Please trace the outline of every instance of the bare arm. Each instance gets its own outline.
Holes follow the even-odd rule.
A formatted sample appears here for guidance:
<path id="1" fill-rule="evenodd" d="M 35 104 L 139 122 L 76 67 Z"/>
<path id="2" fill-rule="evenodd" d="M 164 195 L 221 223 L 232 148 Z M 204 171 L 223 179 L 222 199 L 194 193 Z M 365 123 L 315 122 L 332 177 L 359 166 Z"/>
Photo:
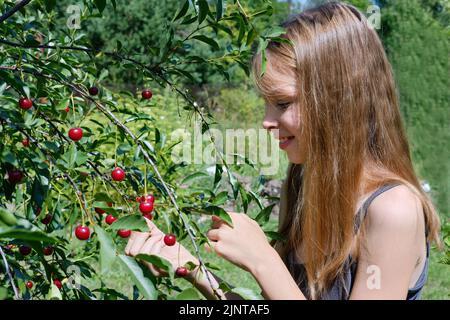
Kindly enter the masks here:
<path id="1" fill-rule="evenodd" d="M 358 262 L 358 269 L 354 285 L 349 299 L 406 299 L 408 289 L 420 251 L 424 249 L 425 243 L 424 220 L 422 206 L 418 200 L 407 187 L 401 186 L 388 191 L 377 197 L 370 207 L 365 221 L 367 225 L 366 242 L 366 249 L 362 250 Z"/>
<path id="2" fill-rule="evenodd" d="M 298 287 L 279 255 L 274 249 L 271 254 L 267 255 L 266 263 L 263 264 L 250 271 L 258 283 L 262 290 L 262 294 L 265 299 L 282 300 L 305 300 L 306 298 Z M 205 275 L 201 274 L 197 268 L 192 271 L 187 279 L 189 281 L 208 299 L 217 299 L 214 294 L 208 281 Z M 217 290 L 221 295 L 222 299 L 227 300 L 243 300 L 240 296 L 231 292 L 223 293 L 222 290 Z M 209 274 L 213 280 L 215 289 L 217 289 L 222 279 L 210 272 Z M 272 276 L 275 274 L 277 275 L 276 277 Z"/>

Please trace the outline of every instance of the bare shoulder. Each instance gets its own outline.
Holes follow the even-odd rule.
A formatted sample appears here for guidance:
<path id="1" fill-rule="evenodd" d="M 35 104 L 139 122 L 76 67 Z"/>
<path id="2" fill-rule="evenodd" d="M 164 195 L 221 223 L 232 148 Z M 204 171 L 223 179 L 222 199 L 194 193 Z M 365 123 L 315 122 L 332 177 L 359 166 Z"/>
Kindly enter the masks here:
<path id="1" fill-rule="evenodd" d="M 404 185 L 399 185 L 388 190 L 376 197 L 368 208 L 367 217 L 369 229 L 376 230 L 383 232 L 405 232 L 409 234 L 414 233 L 422 226 L 424 218 L 422 205 L 420 200 L 416 194 L 411 189 Z"/>

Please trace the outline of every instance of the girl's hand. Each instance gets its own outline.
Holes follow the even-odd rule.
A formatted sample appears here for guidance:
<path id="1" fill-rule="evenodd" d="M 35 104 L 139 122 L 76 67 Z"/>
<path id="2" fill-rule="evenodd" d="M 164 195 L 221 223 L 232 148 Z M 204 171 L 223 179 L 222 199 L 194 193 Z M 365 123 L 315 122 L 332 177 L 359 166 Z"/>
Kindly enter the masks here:
<path id="1" fill-rule="evenodd" d="M 249 272 L 254 274 L 257 268 L 265 264 L 268 260 L 275 252 L 269 243 L 264 232 L 258 224 L 258 223 L 245 214 L 232 212 L 228 212 L 232 220 L 233 228 L 228 225 L 227 223 L 216 216 L 212 216 L 212 228 L 207 232 L 207 236 L 213 243 L 213 249 L 218 255 Z"/>
<path id="2" fill-rule="evenodd" d="M 165 259 L 171 263 L 174 270 L 181 266 L 184 266 L 187 262 L 192 262 L 197 265 L 199 265 L 198 259 L 193 256 L 190 252 L 177 242 L 174 246 L 168 246 L 165 244 L 163 239 L 165 235 L 153 222 L 145 218 L 149 228 L 149 232 L 141 232 L 133 231 L 125 249 L 126 255 L 134 256 L 141 254 L 155 255 Z M 144 262 L 155 276 L 167 276 L 168 274 L 164 271 L 151 264 L 152 263 Z"/>

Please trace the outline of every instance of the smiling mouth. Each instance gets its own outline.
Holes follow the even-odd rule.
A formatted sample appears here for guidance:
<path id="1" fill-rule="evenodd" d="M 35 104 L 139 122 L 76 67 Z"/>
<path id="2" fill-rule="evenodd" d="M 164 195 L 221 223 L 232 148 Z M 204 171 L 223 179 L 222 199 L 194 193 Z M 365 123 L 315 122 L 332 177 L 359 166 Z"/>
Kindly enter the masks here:
<path id="1" fill-rule="evenodd" d="M 294 138 L 296 137 L 292 136 L 288 136 L 290 137 L 285 137 L 279 138 L 279 147 L 282 149 L 286 149 Z"/>

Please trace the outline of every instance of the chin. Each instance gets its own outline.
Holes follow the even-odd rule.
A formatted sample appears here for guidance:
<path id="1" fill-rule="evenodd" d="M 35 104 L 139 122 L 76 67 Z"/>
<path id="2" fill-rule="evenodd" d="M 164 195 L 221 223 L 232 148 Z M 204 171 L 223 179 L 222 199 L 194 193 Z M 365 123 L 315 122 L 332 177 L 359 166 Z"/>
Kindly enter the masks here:
<path id="1" fill-rule="evenodd" d="M 303 164 L 304 162 L 304 161 L 301 156 L 297 155 L 290 155 L 289 153 L 287 154 L 289 162 L 293 163 L 294 164 Z"/>

